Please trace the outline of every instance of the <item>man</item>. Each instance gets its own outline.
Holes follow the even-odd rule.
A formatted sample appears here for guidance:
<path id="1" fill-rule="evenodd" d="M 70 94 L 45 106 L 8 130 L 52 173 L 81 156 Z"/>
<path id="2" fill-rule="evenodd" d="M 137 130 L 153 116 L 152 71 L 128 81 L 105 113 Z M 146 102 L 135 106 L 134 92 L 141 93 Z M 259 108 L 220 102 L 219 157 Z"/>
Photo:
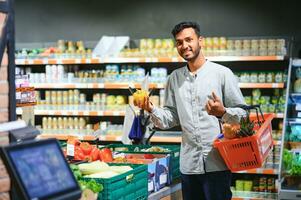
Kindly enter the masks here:
<path id="1" fill-rule="evenodd" d="M 183 130 L 180 157 L 180 167 L 182 183 L 182 192 L 184 200 L 204 199 L 207 200 L 230 200 L 232 196 L 230 188 L 231 182 L 231 174 L 217 150 L 212 145 L 214 140 L 220 132 L 218 117 L 227 122 L 238 121 L 245 111 L 240 108 L 232 108 L 236 106 L 244 104 L 244 100 L 235 77 L 231 70 L 221 65 L 206 60 L 201 50 L 202 38 L 200 34 L 200 30 L 199 25 L 193 22 L 182 22 L 174 27 L 172 33 L 175 39 L 178 53 L 182 57 L 187 61 L 187 66 L 174 70 L 169 77 L 167 82 L 165 94 L 165 104 L 163 108 L 157 108 L 150 102 L 148 96 L 142 102 L 133 102 L 139 107 L 148 111 L 155 126 L 162 129 L 170 128 L 179 124 Z"/>

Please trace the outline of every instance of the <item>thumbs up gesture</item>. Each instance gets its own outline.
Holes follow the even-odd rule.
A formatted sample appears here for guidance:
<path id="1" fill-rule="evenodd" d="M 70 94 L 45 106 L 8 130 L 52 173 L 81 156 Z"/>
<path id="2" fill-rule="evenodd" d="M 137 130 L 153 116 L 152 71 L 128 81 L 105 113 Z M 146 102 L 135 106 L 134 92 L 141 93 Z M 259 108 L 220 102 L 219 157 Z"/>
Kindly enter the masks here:
<path id="1" fill-rule="evenodd" d="M 212 98 L 208 100 L 207 104 L 206 105 L 206 110 L 209 115 L 213 115 L 217 117 L 222 117 L 225 113 L 226 111 L 220 98 L 213 92 L 212 93 Z"/>

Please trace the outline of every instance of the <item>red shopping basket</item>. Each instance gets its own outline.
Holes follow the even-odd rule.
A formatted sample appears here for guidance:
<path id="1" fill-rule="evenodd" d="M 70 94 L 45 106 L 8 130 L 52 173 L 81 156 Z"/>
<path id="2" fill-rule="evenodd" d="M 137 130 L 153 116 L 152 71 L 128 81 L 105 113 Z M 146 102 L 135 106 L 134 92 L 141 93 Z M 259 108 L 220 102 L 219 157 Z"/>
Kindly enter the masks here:
<path id="1" fill-rule="evenodd" d="M 225 140 L 215 139 L 213 146 L 218 149 L 220 153 L 228 167 L 232 171 L 238 171 L 261 167 L 273 147 L 272 130 L 271 126 L 271 122 L 274 117 L 274 114 L 263 114 L 264 121 L 262 124 L 257 122 L 259 122 L 258 116 L 250 116 L 250 120 L 255 122 L 256 126 L 254 128 L 255 134 L 251 136 L 247 137 L 234 139 Z"/>

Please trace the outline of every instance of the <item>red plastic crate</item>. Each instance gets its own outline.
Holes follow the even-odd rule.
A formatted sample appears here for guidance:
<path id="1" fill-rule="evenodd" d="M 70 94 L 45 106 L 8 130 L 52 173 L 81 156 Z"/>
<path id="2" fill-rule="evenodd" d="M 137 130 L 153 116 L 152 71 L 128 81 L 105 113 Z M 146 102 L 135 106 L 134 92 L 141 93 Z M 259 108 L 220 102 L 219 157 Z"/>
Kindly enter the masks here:
<path id="1" fill-rule="evenodd" d="M 271 151 L 273 147 L 272 130 L 271 122 L 274 117 L 274 114 L 264 114 L 264 121 L 259 128 L 258 125 L 254 127 L 255 133 L 254 135 L 247 137 L 232 139 L 227 140 L 227 139 L 220 140 L 219 138 L 214 141 L 214 147 L 218 149 L 220 153 L 228 167 L 232 171 L 238 171 L 261 167 L 268 155 Z M 258 122 L 257 116 L 250 116 L 250 121 Z"/>

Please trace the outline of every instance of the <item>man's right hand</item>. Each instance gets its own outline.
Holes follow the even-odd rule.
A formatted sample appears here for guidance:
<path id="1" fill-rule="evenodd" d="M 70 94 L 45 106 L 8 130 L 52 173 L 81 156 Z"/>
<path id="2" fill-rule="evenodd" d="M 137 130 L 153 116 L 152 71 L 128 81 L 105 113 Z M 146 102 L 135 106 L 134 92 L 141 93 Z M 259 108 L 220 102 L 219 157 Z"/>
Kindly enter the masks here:
<path id="1" fill-rule="evenodd" d="M 154 106 L 150 100 L 149 101 L 149 96 L 144 97 L 144 100 L 140 101 L 135 101 L 134 99 L 134 105 L 149 112 L 150 113 L 151 113 L 154 107 Z"/>

